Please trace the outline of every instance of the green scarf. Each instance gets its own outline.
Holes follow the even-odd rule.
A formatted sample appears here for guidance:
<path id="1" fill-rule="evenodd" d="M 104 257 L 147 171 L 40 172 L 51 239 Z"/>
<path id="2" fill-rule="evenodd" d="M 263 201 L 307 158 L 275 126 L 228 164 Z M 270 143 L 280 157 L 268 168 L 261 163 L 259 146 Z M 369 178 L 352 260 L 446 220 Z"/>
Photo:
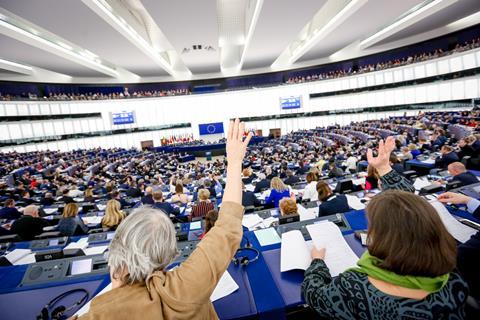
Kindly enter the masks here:
<path id="1" fill-rule="evenodd" d="M 391 271 L 386 270 L 377 266 L 381 263 L 381 260 L 369 254 L 366 250 L 365 252 L 357 263 L 358 267 L 349 269 L 352 271 L 363 273 L 375 279 L 383 281 L 402 287 L 412 289 L 420 289 L 432 293 L 440 291 L 445 286 L 448 281 L 449 277 L 448 273 L 440 276 L 434 277 L 413 276 L 407 275 L 399 275 Z"/>

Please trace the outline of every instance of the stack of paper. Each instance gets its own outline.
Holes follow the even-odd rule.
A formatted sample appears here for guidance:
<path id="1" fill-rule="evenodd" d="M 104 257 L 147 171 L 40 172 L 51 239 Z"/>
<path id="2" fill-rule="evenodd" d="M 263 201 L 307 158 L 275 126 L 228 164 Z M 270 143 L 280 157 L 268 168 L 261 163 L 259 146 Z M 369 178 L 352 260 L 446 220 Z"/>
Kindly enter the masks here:
<path id="1" fill-rule="evenodd" d="M 244 216 L 242 220 L 242 225 L 250 230 L 254 228 L 260 224 L 263 223 L 263 219 L 257 214 L 249 214 Z"/>
<path id="2" fill-rule="evenodd" d="M 251 184 L 247 184 L 246 186 L 245 184 L 245 189 L 248 191 L 253 192 L 255 190 L 255 186 L 254 186 Z"/>
<path id="3" fill-rule="evenodd" d="M 104 211 L 106 209 L 106 205 L 104 204 L 96 204 L 97 207 L 99 211 Z"/>
<path id="4" fill-rule="evenodd" d="M 87 239 L 86 237 L 81 239 L 76 242 L 72 242 L 67 245 L 63 250 L 76 249 L 82 249 L 84 252 L 88 245 L 88 237 Z"/>
<path id="5" fill-rule="evenodd" d="M 350 195 L 346 195 L 347 200 L 349 207 L 355 210 L 362 210 L 366 207 L 364 203 L 362 203 L 358 197 Z"/>
<path id="6" fill-rule="evenodd" d="M 96 225 L 101 223 L 103 217 L 99 216 L 90 216 L 88 217 L 83 217 L 82 219 L 85 224 L 92 224 Z"/>
<path id="7" fill-rule="evenodd" d="M 84 249 L 83 250 L 86 256 L 87 255 L 94 255 L 101 254 L 107 250 L 108 249 L 108 245 L 104 246 L 95 246 Z"/>
<path id="8" fill-rule="evenodd" d="M 417 178 L 414 183 L 413 185 L 416 190 L 420 190 L 425 187 L 430 186 L 431 184 L 428 180 L 428 179 Z"/>
<path id="9" fill-rule="evenodd" d="M 34 263 L 36 262 L 34 253 L 32 253 L 30 249 L 16 249 L 6 254 L 5 257 L 12 265 L 18 265 Z"/>
<path id="10" fill-rule="evenodd" d="M 468 226 L 463 224 L 457 220 L 451 215 L 443 204 L 437 200 L 433 200 L 435 201 L 430 201 L 430 203 L 436 210 L 449 233 L 457 240 L 462 243 L 464 243 L 470 239 L 472 235 L 473 235 L 478 231 Z"/>
<path id="11" fill-rule="evenodd" d="M 58 208 L 45 208 L 43 209 L 45 213 L 45 214 L 49 215 L 54 214 L 58 212 Z"/>
<path id="12" fill-rule="evenodd" d="M 435 159 L 432 159 L 430 158 L 428 159 L 420 162 L 427 164 L 435 164 Z"/>
<path id="13" fill-rule="evenodd" d="M 306 208 L 302 205 L 298 205 L 298 213 L 300 217 L 300 221 L 302 221 L 314 219 L 318 217 L 318 207 L 310 208 Z"/>
<path id="14" fill-rule="evenodd" d="M 327 221 L 306 226 L 309 233 L 316 248 L 326 248 L 325 262 L 329 269 L 332 276 L 334 277 L 351 267 L 355 267 L 358 258 L 346 242 L 338 226 L 331 222 Z M 297 269 L 306 270 L 311 262 L 311 257 L 310 253 L 311 249 L 310 244 L 304 240 L 303 236 L 299 230 L 295 230 L 282 234 L 281 259 L 281 272 Z"/>

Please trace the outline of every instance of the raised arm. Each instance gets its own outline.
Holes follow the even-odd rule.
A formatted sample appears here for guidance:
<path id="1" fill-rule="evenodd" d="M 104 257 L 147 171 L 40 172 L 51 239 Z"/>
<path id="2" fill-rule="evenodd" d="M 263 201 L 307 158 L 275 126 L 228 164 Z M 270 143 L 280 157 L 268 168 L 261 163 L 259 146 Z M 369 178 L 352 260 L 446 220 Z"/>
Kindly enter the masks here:
<path id="1" fill-rule="evenodd" d="M 166 274 L 169 278 L 167 285 L 172 298 L 179 299 L 186 303 L 206 303 L 209 299 L 220 278 L 227 268 L 240 243 L 243 232 L 242 227 L 243 209 L 241 205 L 242 199 L 241 172 L 242 161 L 248 144 L 251 138 L 251 133 L 243 140 L 244 125 L 237 120 L 230 123 L 227 139 L 227 181 L 218 220 L 213 228 L 206 234 L 190 257 L 177 268 Z M 194 291 L 190 288 L 202 288 Z"/>
<path id="2" fill-rule="evenodd" d="M 367 154 L 367 159 L 369 164 L 376 168 L 379 174 L 382 185 L 382 190 L 386 190 L 393 189 L 406 191 L 410 192 L 414 192 L 415 190 L 413 186 L 408 179 L 407 179 L 391 168 L 389 159 L 391 153 L 395 148 L 395 141 L 394 137 L 390 136 L 384 141 L 381 139 L 379 143 L 378 154 L 375 158 L 371 149 L 368 149 Z"/>

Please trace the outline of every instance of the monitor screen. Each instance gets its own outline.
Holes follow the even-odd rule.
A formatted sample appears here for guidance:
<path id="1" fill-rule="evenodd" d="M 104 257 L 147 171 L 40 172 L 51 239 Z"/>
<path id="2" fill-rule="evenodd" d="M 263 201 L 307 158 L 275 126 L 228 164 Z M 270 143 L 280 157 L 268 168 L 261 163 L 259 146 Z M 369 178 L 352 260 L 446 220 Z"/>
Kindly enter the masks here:
<path id="1" fill-rule="evenodd" d="M 84 259 L 82 260 L 77 260 L 72 262 L 70 271 L 70 275 L 77 275 L 91 272 L 92 268 L 92 259 Z"/>
<path id="2" fill-rule="evenodd" d="M 112 124 L 115 125 L 131 124 L 135 123 L 135 116 L 134 111 L 123 111 L 119 112 L 112 112 Z"/>
<path id="3" fill-rule="evenodd" d="M 201 221 L 194 221 L 196 222 L 191 222 L 190 225 L 190 230 L 199 229 L 201 228 Z"/>
<path id="4" fill-rule="evenodd" d="M 280 103 L 281 109 L 292 109 L 301 108 L 302 101 L 301 96 L 289 96 L 291 97 L 280 98 Z"/>
<path id="5" fill-rule="evenodd" d="M 49 240 L 49 246 L 57 246 L 59 243 L 59 239 L 53 239 Z"/>

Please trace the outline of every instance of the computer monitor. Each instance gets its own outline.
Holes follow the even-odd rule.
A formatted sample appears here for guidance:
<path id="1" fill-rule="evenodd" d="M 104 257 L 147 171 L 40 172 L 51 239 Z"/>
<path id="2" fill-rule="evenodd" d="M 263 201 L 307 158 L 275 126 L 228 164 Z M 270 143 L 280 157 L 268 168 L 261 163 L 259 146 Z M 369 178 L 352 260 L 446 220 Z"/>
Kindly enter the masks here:
<path id="1" fill-rule="evenodd" d="M 341 193 L 348 193 L 353 191 L 354 189 L 354 187 L 352 179 L 342 179 L 344 180 L 339 180 L 335 189 L 336 192 Z"/>

